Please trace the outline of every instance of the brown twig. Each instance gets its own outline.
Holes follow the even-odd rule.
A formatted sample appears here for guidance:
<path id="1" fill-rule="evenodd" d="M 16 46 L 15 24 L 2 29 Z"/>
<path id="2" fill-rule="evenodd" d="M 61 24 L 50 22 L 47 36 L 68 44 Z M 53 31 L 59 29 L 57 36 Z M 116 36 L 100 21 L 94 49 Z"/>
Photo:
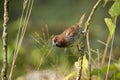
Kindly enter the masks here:
<path id="1" fill-rule="evenodd" d="M 83 54 L 80 59 L 81 59 L 80 64 L 81 64 L 80 69 L 78 72 L 78 77 L 77 75 L 76 80 L 81 80 L 82 70 L 83 66 L 82 68 L 83 60 Z"/>
<path id="2" fill-rule="evenodd" d="M 4 17 L 3 30 L 2 38 L 3 40 L 3 67 L 1 71 L 1 76 L 2 80 L 7 80 L 7 71 L 8 67 L 7 58 L 7 36 L 8 38 L 7 31 L 7 26 L 9 18 L 8 15 L 8 6 L 9 0 L 5 0 L 4 3 Z"/>
<path id="3" fill-rule="evenodd" d="M 78 76 L 77 74 L 76 80 L 81 80 L 81 78 L 83 66 L 82 67 L 83 62 L 83 58 L 84 54 L 85 44 L 83 43 L 79 44 L 77 46 L 79 53 L 80 56 L 78 62 L 80 63 L 80 67 L 78 71 Z M 84 42 L 85 42 L 85 41 L 84 40 Z"/>
<path id="4" fill-rule="evenodd" d="M 94 5 L 88 18 L 85 24 L 84 32 L 85 31 L 86 32 L 88 30 L 90 22 L 92 17 L 95 12 L 95 10 L 96 10 L 98 6 L 101 1 L 102 0 L 98 0 L 95 5 Z"/>

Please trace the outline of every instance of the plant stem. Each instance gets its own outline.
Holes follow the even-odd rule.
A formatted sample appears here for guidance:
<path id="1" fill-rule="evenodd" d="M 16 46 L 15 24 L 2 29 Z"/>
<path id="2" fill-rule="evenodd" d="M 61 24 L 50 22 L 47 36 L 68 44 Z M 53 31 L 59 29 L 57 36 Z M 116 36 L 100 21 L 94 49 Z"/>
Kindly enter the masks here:
<path id="1" fill-rule="evenodd" d="M 85 24 L 84 32 L 85 31 L 86 32 L 88 30 L 90 22 L 94 13 L 95 13 L 95 11 L 100 3 L 101 1 L 102 0 L 98 0 L 94 6 L 93 7 L 87 20 Z"/>
<path id="2" fill-rule="evenodd" d="M 101 61 L 101 65 L 103 65 L 105 62 L 106 55 L 108 50 L 108 46 L 111 40 L 111 35 L 109 33 L 106 44 L 103 54 L 103 56 Z"/>
<path id="3" fill-rule="evenodd" d="M 82 67 L 83 61 L 84 51 L 85 47 L 84 49 L 85 46 L 83 42 L 82 47 L 78 44 L 77 47 L 79 52 L 80 58 L 78 61 L 80 63 L 80 67 L 78 71 L 78 76 L 77 74 L 76 80 L 81 80 L 81 78 L 83 66 Z M 85 41 L 84 40 L 84 42 L 85 42 Z"/>
<path id="4" fill-rule="evenodd" d="M 89 60 L 89 80 L 91 80 L 91 75 L 92 77 L 91 70 L 91 53 L 89 40 L 89 29 L 86 35 L 87 43 L 88 52 L 89 58 L 88 62 Z"/>
<path id="5" fill-rule="evenodd" d="M 109 61 L 108 61 L 107 72 L 106 72 L 105 80 L 108 80 L 109 68 L 110 68 L 111 58 L 112 57 L 113 43 L 114 43 L 114 36 L 115 36 L 115 33 L 113 35 L 112 37 L 111 47 L 110 47 L 110 55 L 109 55 Z M 113 23 L 116 25 L 117 17 L 116 17 L 113 19 Z M 116 29 L 116 28 L 115 28 Z M 115 31 L 114 31 L 115 32 Z"/>
<path id="6" fill-rule="evenodd" d="M 5 0 L 4 3 L 4 17 L 3 30 L 2 38 L 3 40 L 3 67 L 1 71 L 1 76 L 2 80 L 7 80 L 7 71 L 8 67 L 7 58 L 7 36 L 8 38 L 7 31 L 7 26 L 9 18 L 8 15 L 8 5 L 9 1 L 7 0 Z"/>
<path id="7" fill-rule="evenodd" d="M 81 67 L 78 71 L 78 75 L 76 79 L 77 80 L 81 80 L 82 66 L 83 61 L 82 63 L 83 59 L 82 61 L 84 55 L 84 50 L 86 45 L 86 41 L 85 43 L 86 39 L 86 35 L 87 37 L 87 43 L 89 54 L 89 72 L 90 70 L 89 75 L 89 80 L 91 80 L 91 60 L 90 62 L 91 57 L 90 52 L 90 48 L 88 36 L 88 32 L 87 34 L 84 34 L 84 35 L 81 42 L 82 42 L 84 47 L 80 50 L 83 51 L 81 53 L 83 54 L 81 57 Z M 87 20 L 85 24 L 84 31 L 85 32 L 87 32 L 89 29 L 89 25 L 93 15 L 95 12 L 95 11 L 100 3 L 101 1 L 102 0 L 98 0 L 94 6 L 93 7 Z M 78 46 L 78 51 L 79 49 L 79 48 Z M 81 52 L 79 51 L 79 53 Z"/>

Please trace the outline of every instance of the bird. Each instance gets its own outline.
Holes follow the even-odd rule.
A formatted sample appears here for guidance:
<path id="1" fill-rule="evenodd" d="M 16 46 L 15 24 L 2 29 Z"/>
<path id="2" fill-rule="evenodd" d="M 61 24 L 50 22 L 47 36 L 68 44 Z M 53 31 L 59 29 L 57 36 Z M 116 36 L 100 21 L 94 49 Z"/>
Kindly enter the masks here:
<path id="1" fill-rule="evenodd" d="M 64 30 L 61 34 L 55 35 L 52 39 L 52 46 L 61 48 L 65 48 L 71 46 L 76 40 L 77 39 L 78 39 L 83 32 L 81 24 L 84 18 L 85 14 L 84 13 L 80 19 L 79 23 L 77 23 Z"/>
<path id="2" fill-rule="evenodd" d="M 80 25 L 76 24 L 74 25 L 72 25 L 72 26 L 68 28 L 60 34 L 59 35 L 55 35 L 52 39 L 52 46 L 56 46 L 62 48 L 67 47 L 73 44 L 76 39 L 79 38 L 79 37 L 82 32 L 82 27 Z"/>

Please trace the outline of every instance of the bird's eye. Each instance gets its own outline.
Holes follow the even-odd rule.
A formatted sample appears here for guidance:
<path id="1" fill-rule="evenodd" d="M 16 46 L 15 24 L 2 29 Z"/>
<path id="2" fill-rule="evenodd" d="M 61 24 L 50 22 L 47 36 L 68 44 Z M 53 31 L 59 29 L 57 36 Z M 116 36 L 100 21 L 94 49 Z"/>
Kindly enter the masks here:
<path id="1" fill-rule="evenodd" d="M 57 40 L 56 36 L 54 39 L 54 42 L 58 41 Z"/>

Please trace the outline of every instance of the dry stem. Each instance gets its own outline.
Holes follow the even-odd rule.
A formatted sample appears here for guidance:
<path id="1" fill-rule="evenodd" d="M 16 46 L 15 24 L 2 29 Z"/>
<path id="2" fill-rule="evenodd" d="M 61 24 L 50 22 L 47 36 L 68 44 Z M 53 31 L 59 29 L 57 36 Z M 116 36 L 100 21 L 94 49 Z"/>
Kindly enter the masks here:
<path id="1" fill-rule="evenodd" d="M 85 24 L 84 32 L 87 32 L 89 28 L 89 25 L 93 15 L 94 14 L 96 9 L 97 9 L 98 6 L 101 1 L 102 0 L 98 0 L 95 5 L 94 5 L 88 18 Z M 88 36 L 88 32 L 86 35 L 85 33 L 85 36 L 84 36 L 82 41 L 86 41 L 86 37 L 87 35 L 87 43 L 89 54 L 89 63 L 90 61 L 89 66 L 89 72 L 90 70 L 89 75 L 90 78 L 88 79 L 91 80 L 91 63 L 90 59 L 91 61 L 90 48 Z M 82 63 L 81 66 L 81 67 L 78 72 L 78 76 L 77 76 L 76 80 L 81 80 L 82 67 Z M 83 54 L 81 57 L 81 64 L 83 60 L 82 59 L 84 58 L 82 58 L 84 55 L 84 50 L 86 42 L 83 42 L 84 47 L 83 50 L 82 54 Z"/>
<path id="2" fill-rule="evenodd" d="M 7 31 L 7 26 L 9 18 L 8 17 L 8 5 L 9 1 L 7 0 L 5 0 L 4 3 L 4 17 L 3 30 L 2 38 L 3 40 L 3 67 L 1 71 L 1 76 L 2 80 L 7 80 L 7 70 L 8 66 L 7 59 L 7 36 L 8 38 Z"/>

